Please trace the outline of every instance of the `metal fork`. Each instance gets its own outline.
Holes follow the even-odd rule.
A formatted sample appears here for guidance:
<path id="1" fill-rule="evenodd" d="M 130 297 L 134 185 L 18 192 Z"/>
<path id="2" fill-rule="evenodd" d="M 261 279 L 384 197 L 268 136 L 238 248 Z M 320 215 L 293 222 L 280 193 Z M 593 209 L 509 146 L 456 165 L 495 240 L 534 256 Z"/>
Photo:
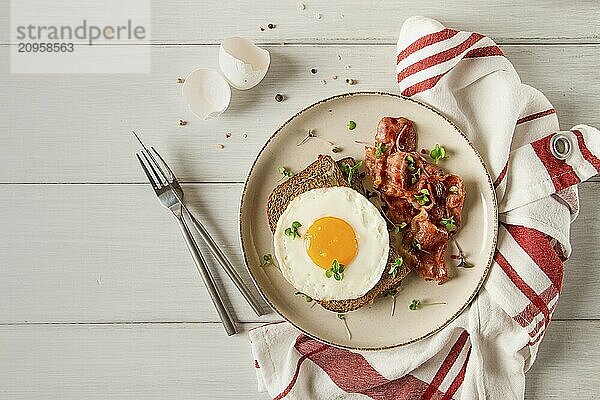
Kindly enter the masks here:
<path id="1" fill-rule="evenodd" d="M 171 187 L 175 190 L 175 194 L 184 210 L 190 218 L 194 227 L 212 254 L 231 280 L 255 313 L 259 317 L 265 313 L 260 303 L 248 288 L 239 274 L 219 246 L 208 232 L 202 223 L 196 219 L 192 213 L 187 207 L 183 201 L 183 194 L 179 197 L 178 193 L 183 193 L 176 176 L 167 163 L 154 147 L 150 146 L 151 152 L 146 146 L 135 132 L 132 131 L 138 141 L 142 147 L 150 156 Z M 166 178 L 165 174 L 159 165 L 162 164 L 169 174 L 169 178 Z M 160 161 L 159 164 L 154 157 L 154 153 Z"/>
<path id="2" fill-rule="evenodd" d="M 178 184 L 174 185 L 169 180 L 160 167 L 150 152 L 146 148 L 141 153 L 143 160 L 139 152 L 135 154 L 150 183 L 163 206 L 167 208 L 175 215 L 189 250 L 193 258 L 199 273 L 206 287 L 224 326 L 226 333 L 230 336 L 237 332 L 235 324 L 223 302 L 222 298 L 217 288 L 214 280 L 199 249 L 197 244 L 190 231 L 183 214 L 183 192 Z"/>
<path id="3" fill-rule="evenodd" d="M 244 283 L 240 275 L 226 256 L 200 221 L 197 220 L 184 203 L 181 195 L 178 199 L 182 207 L 190 218 L 196 230 L 211 252 L 215 259 L 220 265 L 248 303 L 258 317 L 264 315 L 264 311 L 260 303 Z M 135 132 L 132 131 L 139 143 L 158 167 L 161 172 L 169 184 L 175 191 L 176 198 L 182 191 L 180 185 L 174 173 L 155 148 L 151 146 L 151 151 L 147 148 Z M 160 167 L 161 163 L 169 174 L 168 179 Z M 153 153 L 160 161 L 160 163 L 154 158 Z"/>

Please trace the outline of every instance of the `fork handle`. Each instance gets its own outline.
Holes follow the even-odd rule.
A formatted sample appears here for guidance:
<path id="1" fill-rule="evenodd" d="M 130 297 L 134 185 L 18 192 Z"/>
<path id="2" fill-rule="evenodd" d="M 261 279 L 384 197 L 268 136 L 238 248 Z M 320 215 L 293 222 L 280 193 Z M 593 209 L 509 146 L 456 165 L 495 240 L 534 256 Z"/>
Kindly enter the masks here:
<path id="1" fill-rule="evenodd" d="M 218 313 L 228 336 L 234 335 L 237 331 L 235 324 L 227 309 L 224 304 L 215 284 L 215 282 L 197 245 L 183 217 L 177 217 L 179 226 L 182 232 L 189 250 L 196 265 L 198 271 L 208 291 L 212 301 Z"/>
<path id="2" fill-rule="evenodd" d="M 265 313 L 260 303 L 248 288 L 237 271 L 206 229 L 195 217 L 188 209 L 187 211 L 193 225 L 217 261 L 225 271 L 236 287 L 251 307 L 257 316 L 263 316 Z"/>

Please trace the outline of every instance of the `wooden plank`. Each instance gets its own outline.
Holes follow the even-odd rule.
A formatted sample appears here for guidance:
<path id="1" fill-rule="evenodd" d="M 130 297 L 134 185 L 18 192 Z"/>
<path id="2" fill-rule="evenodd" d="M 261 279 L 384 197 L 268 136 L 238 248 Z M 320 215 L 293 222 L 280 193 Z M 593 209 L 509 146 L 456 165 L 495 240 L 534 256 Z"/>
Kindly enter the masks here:
<path id="1" fill-rule="evenodd" d="M 173 216 L 159 204 L 149 185 L 2 185 L 0 219 L 8 235 L 0 242 L 0 305 L 0 322 L 181 321 L 218 321 L 218 317 L 196 270 Z M 237 221 L 240 185 L 200 185 L 186 188 L 186 196 L 215 238 L 244 276 L 248 285 L 253 286 L 240 257 Z M 227 278 L 225 286 L 229 301 L 239 320 L 258 320 Z M 219 268 L 212 268 L 217 277 L 221 276 Z M 260 320 L 277 319 L 273 314 Z M 205 252 L 212 265 L 217 267 L 211 257 Z"/>
<path id="2" fill-rule="evenodd" d="M 248 338 L 245 333 L 228 338 L 218 324 L 143 324 L 139 325 L 87 325 L 0 326 L 0 397 L 7 400 L 28 399 L 136 399 L 252 399 L 267 398 L 256 393 L 256 381 Z"/>
<path id="3" fill-rule="evenodd" d="M 160 206 L 148 185 L 2 185 L 0 189 L 0 221 L 6 234 L 0 242 L 0 305 L 0 323 L 43 322 L 171 321 L 219 321 L 200 281 L 172 216 Z M 574 251 L 566 272 L 562 298 L 556 312 L 557 319 L 600 318 L 600 280 L 594 270 L 600 263 L 600 250 L 597 245 L 600 235 L 600 210 L 596 200 L 600 194 L 600 183 L 586 183 L 581 186 L 581 215 L 572 227 Z M 185 186 L 186 198 L 227 253 L 244 274 L 238 241 L 237 210 L 241 188 L 239 184 L 196 184 Z M 226 278 L 223 285 L 240 321 L 259 321 Z M 277 320 L 278 316 L 271 314 L 259 320 Z"/>
<path id="4" fill-rule="evenodd" d="M 600 384 L 598 380 L 600 352 L 597 344 L 597 337 L 600 332 L 600 321 L 554 321 L 550 325 L 540 348 L 536 362 L 532 368 L 526 375 L 526 399 L 596 399 Z"/>
<path id="5" fill-rule="evenodd" d="M 574 318 L 600 318 L 600 313 L 593 310 L 593 305 L 597 300 L 600 293 L 600 279 L 595 272 L 600 263 L 600 228 L 596 227 L 600 225 L 600 205 L 598 201 L 600 194 L 600 182 L 589 182 L 579 186 L 580 205 L 581 210 L 577 220 L 571 226 L 571 242 L 573 250 L 571 258 L 566 262 L 563 285 L 560 301 L 555 312 L 555 317 L 567 319 Z M 586 310 L 580 314 L 577 310 L 582 307 Z M 592 304 L 587 303 L 591 300 Z"/>
<path id="6" fill-rule="evenodd" d="M 367 2 L 359 0 L 339 0 L 323 2 L 305 1 L 305 10 L 297 11 L 297 1 L 279 1 L 259 0 L 241 3 L 233 0 L 220 1 L 216 3 L 197 2 L 189 0 L 177 0 L 168 2 L 152 2 L 152 23 L 151 38 L 154 43 L 219 43 L 223 38 L 234 35 L 241 35 L 260 42 L 320 43 L 339 42 L 395 43 L 401 25 L 406 18 L 415 15 L 423 15 L 438 19 L 450 27 L 482 32 L 501 42 L 598 42 L 600 13 L 594 2 L 565 2 L 558 0 L 510 1 L 480 2 L 476 0 L 450 0 L 441 4 L 434 2 L 429 3 L 416 0 Z M 9 3 L 4 3 L 0 15 L 0 25 L 9 26 Z M 9 37 L 7 31 L 0 36 L 2 43 L 7 43 Z M 266 28 L 269 23 L 276 24 L 275 29 L 261 31 L 260 27 Z M 85 2 L 72 7 L 87 7 Z M 115 18 L 115 25 L 123 22 Z M 47 7 L 41 2 L 38 7 Z M 317 13 L 321 15 L 321 19 L 317 19 Z"/>
<path id="7" fill-rule="evenodd" d="M 129 130 L 136 129 L 171 161 L 182 179 L 191 182 L 243 181 L 255 155 L 270 135 L 291 115 L 317 100 L 346 91 L 369 90 L 396 91 L 394 72 L 394 46 L 271 46 L 272 66 L 263 83 L 249 91 L 234 91 L 229 110 L 218 119 L 202 122 L 191 115 L 180 95 L 180 87 L 174 80 L 200 65 L 213 67 L 216 62 L 218 49 L 213 46 L 172 46 L 153 48 L 153 73 L 149 75 L 20 75 L 0 74 L 0 132 L 7 132 L 0 139 L 0 182 L 143 182 L 144 178 L 132 154 L 138 148 Z M 504 50 L 521 73 L 523 81 L 543 90 L 559 111 L 563 128 L 568 129 L 576 123 L 600 124 L 599 107 L 600 80 L 595 76 L 600 60 L 600 46 L 505 46 Z M 272 97 L 279 92 L 287 96 L 287 101 L 278 104 Z M 0 57 L 0 70 L 8 71 L 8 57 Z M 346 77 L 356 79 L 359 83 L 350 87 L 343 82 Z M 188 119 L 188 126 L 178 127 L 179 118 Z M 314 76 L 309 71 L 313 66 L 319 70 Z M 232 138 L 225 139 L 225 132 L 232 132 Z M 217 149 L 217 144 L 225 144 L 225 149 Z M 336 81 L 329 78 L 333 75 L 340 76 Z M 321 79 L 327 79 L 327 85 L 320 84 Z M 223 168 L 223 159 L 227 159 L 227 168 Z"/>
<path id="8" fill-rule="evenodd" d="M 67 325 L 0 326 L 0 395 L 6 400 L 59 398 L 66 400 L 119 398 L 136 399 L 163 399 L 167 398 L 188 399 L 267 399 L 266 393 L 256 393 L 256 381 L 248 339 L 245 333 L 227 339 L 217 324 L 144 324 L 140 325 Z M 600 321 L 555 321 L 550 326 L 539 352 L 538 359 L 526 378 L 526 399 L 593 399 L 598 389 L 598 360 L 600 356 L 597 339 L 600 334 Z M 247 329 L 256 325 L 246 325 Z"/>

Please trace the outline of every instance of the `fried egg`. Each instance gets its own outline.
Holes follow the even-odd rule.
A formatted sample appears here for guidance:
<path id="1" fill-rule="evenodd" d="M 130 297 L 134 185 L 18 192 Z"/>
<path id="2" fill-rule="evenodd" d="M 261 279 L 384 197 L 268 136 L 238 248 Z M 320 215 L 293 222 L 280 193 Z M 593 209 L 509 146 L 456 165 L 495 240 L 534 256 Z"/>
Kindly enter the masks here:
<path id="1" fill-rule="evenodd" d="M 317 300 L 343 300 L 361 297 L 374 287 L 380 279 L 386 267 L 389 249 L 389 239 L 386 222 L 376 207 L 362 195 L 353 189 L 344 187 L 331 187 L 314 189 L 301 194 L 292 200 L 279 218 L 274 235 L 274 253 L 282 274 L 297 290 Z"/>

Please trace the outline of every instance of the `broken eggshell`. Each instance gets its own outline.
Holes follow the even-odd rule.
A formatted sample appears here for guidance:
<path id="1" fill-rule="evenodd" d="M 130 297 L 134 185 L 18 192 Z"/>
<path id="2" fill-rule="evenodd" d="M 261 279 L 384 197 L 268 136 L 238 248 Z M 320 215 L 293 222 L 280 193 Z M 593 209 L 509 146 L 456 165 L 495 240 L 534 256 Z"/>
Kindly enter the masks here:
<path id="1" fill-rule="evenodd" d="M 191 72 L 186 78 L 182 88 L 182 95 L 188 104 L 190 109 L 195 115 L 204 120 L 218 116 L 226 110 L 230 102 L 231 96 L 231 90 L 229 85 L 222 75 L 215 71 L 201 68 Z"/>
<path id="2" fill-rule="evenodd" d="M 267 72 L 270 64 L 270 55 L 268 51 L 257 46 L 249 40 L 241 37 L 231 37 L 224 40 L 221 44 L 219 54 L 219 64 L 221 71 L 230 84 L 237 89 L 246 90 L 255 86 L 263 79 Z"/>

